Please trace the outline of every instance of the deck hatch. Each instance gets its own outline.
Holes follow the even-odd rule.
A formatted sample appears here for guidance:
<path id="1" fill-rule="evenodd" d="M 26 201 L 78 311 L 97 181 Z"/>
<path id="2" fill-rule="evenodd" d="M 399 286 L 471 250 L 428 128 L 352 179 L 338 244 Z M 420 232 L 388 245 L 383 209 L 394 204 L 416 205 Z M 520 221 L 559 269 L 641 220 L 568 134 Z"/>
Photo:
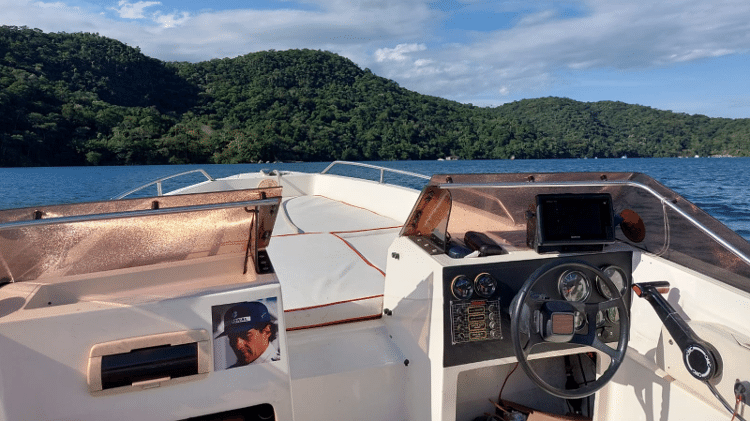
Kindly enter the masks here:
<path id="1" fill-rule="evenodd" d="M 198 374 L 198 350 L 197 343 L 192 343 L 172 346 L 171 345 L 152 347 L 134 350 L 126 353 L 102 356 L 101 365 L 101 381 L 103 390 L 155 381 L 159 379 L 171 379 Z"/>
<path id="2" fill-rule="evenodd" d="M 141 390 L 201 378 L 208 374 L 210 359 L 210 340 L 206 330 L 191 330 L 123 339 L 94 345 L 91 349 L 89 360 L 88 375 L 89 391 L 94 395 L 117 392 Z"/>

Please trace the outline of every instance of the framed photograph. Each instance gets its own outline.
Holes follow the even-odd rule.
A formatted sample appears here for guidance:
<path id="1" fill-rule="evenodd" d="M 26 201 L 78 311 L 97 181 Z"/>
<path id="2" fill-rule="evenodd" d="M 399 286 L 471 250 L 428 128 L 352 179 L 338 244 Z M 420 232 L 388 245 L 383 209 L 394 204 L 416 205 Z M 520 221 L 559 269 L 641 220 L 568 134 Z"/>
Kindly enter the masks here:
<path id="1" fill-rule="evenodd" d="M 278 318 L 277 297 L 269 297 L 258 300 L 232 303 L 212 307 L 214 359 L 214 370 L 216 371 L 241 367 L 253 364 L 261 364 L 281 360 L 278 336 Z"/>

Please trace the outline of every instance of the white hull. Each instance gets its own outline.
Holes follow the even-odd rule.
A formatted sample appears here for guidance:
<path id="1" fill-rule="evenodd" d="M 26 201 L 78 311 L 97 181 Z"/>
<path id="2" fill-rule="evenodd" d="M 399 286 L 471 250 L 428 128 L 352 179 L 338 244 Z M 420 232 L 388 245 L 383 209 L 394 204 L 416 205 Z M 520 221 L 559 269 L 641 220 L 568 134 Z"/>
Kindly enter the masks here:
<path id="1" fill-rule="evenodd" d="M 538 253 L 507 235 L 506 254 L 483 257 L 453 258 L 444 253 L 432 254 L 415 240 L 413 225 L 427 224 L 428 212 L 418 190 L 325 174 L 264 174 L 260 173 L 203 183 L 175 193 L 180 194 L 262 188 L 269 194 L 248 197 L 253 200 L 277 200 L 278 205 L 258 205 L 253 222 L 242 221 L 222 210 L 197 211 L 195 218 L 162 221 L 150 227 L 136 245 L 129 243 L 123 231 L 131 221 L 141 221 L 152 216 L 124 217 L 116 229 L 107 221 L 62 221 L 58 233 L 83 229 L 104 230 L 96 242 L 71 244 L 57 237 L 55 245 L 67 250 L 17 271 L 8 257 L 19 255 L 19 233 L 29 236 L 48 226 L 4 227 L 1 247 L 6 273 L 15 281 L 0 288 L 0 420 L 44 419 L 179 420 L 253 407 L 262 412 L 271 406 L 276 420 L 359 419 L 469 421 L 491 412 L 507 377 L 501 398 L 561 416 L 570 410 L 567 401 L 541 390 L 520 368 L 508 377 L 519 359 L 513 354 L 506 313 L 501 320 L 503 338 L 462 345 L 451 344 L 452 322 L 445 317 L 456 301 L 447 294 L 455 274 L 489 272 L 501 282 L 527 279 L 526 269 L 572 257 L 597 265 L 613 262 L 628 268 L 628 285 L 667 280 L 671 288 L 665 298 L 701 337 L 721 353 L 722 374 L 710 383 L 733 405 L 735 379 L 750 380 L 750 293 L 734 284 L 748 281 L 729 266 L 734 283 L 705 274 L 703 266 L 689 267 L 671 261 L 669 252 L 646 251 L 621 240 L 596 252 Z M 732 416 L 704 384 L 688 373 L 679 349 L 648 301 L 630 296 L 629 341 L 623 362 L 612 379 L 584 403 L 584 414 L 596 420 L 729 420 Z M 199 330 L 205 339 L 198 372 L 181 377 L 147 379 L 135 384 L 93 390 L 92 379 L 105 374 L 95 346 L 113 342 L 127 353 L 126 339 L 158 335 L 141 344 L 160 344 L 161 334 Z M 272 341 L 281 358 L 229 369 L 236 362 L 226 339 L 225 311 L 234 303 L 263 301 L 278 326 L 278 337 Z M 591 347 L 561 346 L 533 353 L 528 360 L 557 387 L 565 387 L 566 356 L 596 355 L 596 369 L 601 375 L 610 363 L 606 353 Z M 493 237 L 510 218 L 462 209 L 456 192 L 448 230 L 455 236 L 467 227 L 492 226 Z M 261 274 L 252 252 L 256 249 L 267 252 L 274 270 Z M 190 244 L 189 251 L 175 251 L 177 245 L 164 246 L 163 236 L 179 237 Z M 254 229 L 263 221 L 275 222 L 270 240 Z M 91 271 L 73 259 L 95 256 L 98 263 Z M 184 232 L 208 225 L 212 234 L 191 237 Z M 112 257 L 126 250 L 136 256 L 124 263 Z M 249 231 L 251 245 L 236 238 Z M 107 243 L 105 236 L 119 234 L 125 236 Z M 38 235 L 34 247 L 51 239 Z M 7 222 L 25 220 L 7 213 Z M 418 209 L 424 209 L 425 218 L 414 217 Z M 129 247 L 145 249 L 142 256 Z M 162 259 L 144 258 L 151 252 Z"/>

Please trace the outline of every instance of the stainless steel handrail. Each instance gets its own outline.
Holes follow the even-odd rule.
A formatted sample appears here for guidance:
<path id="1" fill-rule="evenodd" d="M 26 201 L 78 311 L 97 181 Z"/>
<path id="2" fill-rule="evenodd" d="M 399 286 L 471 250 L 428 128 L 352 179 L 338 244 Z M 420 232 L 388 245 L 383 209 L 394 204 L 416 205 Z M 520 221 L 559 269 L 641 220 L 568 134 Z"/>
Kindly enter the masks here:
<path id="1" fill-rule="evenodd" d="M 445 183 L 438 185 L 442 189 L 474 189 L 485 188 L 494 189 L 523 187 L 544 188 L 567 187 L 606 187 L 616 185 L 621 185 L 639 188 L 644 190 L 656 198 L 661 201 L 662 205 L 670 208 L 686 219 L 697 228 L 727 249 L 750 266 L 750 258 L 694 218 L 678 207 L 670 200 L 666 198 L 652 188 L 644 184 L 635 181 L 613 180 L 609 181 L 594 182 L 596 181 L 578 182 L 573 181 L 565 182 L 518 182 L 496 183 L 485 184 L 479 183 Z"/>
<path id="2" fill-rule="evenodd" d="M 349 161 L 334 161 L 325 168 L 320 174 L 325 174 L 333 167 L 338 164 L 345 165 L 355 166 L 379 170 L 380 172 L 380 184 L 384 183 L 384 172 L 390 172 L 414 177 L 427 180 L 431 178 L 422 174 L 421 174 L 395 169 L 385 167 L 362 163 Z"/>
<path id="3" fill-rule="evenodd" d="M 215 179 L 202 169 L 196 169 L 172 175 L 155 180 L 136 188 L 128 191 L 119 195 L 112 197 L 112 200 L 118 200 L 126 197 L 136 192 L 155 184 L 157 185 L 157 196 L 163 196 L 162 187 L 162 182 L 169 179 L 193 173 L 198 172 L 202 173 L 207 179 L 207 181 L 215 181 Z"/>
<path id="4" fill-rule="evenodd" d="M 170 208 L 150 209 L 107 213 L 46 218 L 46 219 L 29 220 L 9 222 L 0 224 L 0 231 L 38 226 L 83 222 L 140 217 L 145 216 L 174 214 L 186 212 L 193 212 L 244 207 L 272 206 L 278 204 L 278 199 L 260 199 L 246 201 L 184 206 Z"/>

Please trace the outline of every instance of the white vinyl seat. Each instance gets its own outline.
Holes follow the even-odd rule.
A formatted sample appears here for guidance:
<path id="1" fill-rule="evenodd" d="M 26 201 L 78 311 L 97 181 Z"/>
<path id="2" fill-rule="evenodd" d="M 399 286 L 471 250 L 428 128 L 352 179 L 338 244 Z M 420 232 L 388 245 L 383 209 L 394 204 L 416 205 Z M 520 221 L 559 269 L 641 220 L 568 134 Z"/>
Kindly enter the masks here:
<path id="1" fill-rule="evenodd" d="M 272 239 L 267 250 L 281 285 L 287 331 L 376 318 L 382 314 L 385 268 L 388 247 L 400 232 L 400 222 L 373 212 L 320 196 L 299 196 L 284 199 L 282 213 L 277 218 Z"/>

